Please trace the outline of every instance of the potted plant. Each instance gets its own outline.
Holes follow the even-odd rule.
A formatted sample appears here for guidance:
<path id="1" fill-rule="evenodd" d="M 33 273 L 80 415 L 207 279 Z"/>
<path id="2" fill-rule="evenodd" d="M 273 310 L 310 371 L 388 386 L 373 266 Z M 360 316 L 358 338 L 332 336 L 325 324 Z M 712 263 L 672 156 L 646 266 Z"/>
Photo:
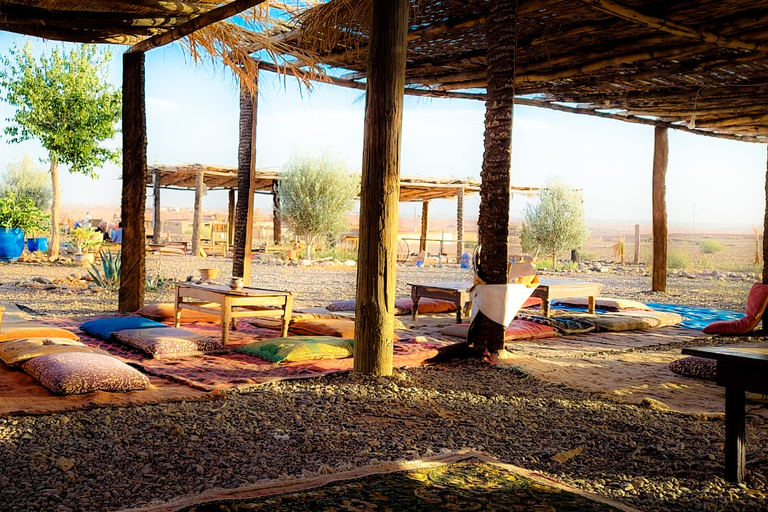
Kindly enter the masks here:
<path id="1" fill-rule="evenodd" d="M 48 236 L 40 236 L 45 230 L 37 229 L 33 229 L 31 234 L 32 236 L 27 239 L 27 247 L 30 252 L 40 251 L 45 253 L 48 249 Z"/>
<path id="2" fill-rule="evenodd" d="M 24 196 L 19 196 L 14 192 L 10 192 L 0 197 L 0 261 L 15 261 L 22 254 L 24 247 L 25 233 L 31 233 L 43 230 L 48 217 L 34 202 L 31 198 Z"/>
<path id="3" fill-rule="evenodd" d="M 103 243 L 103 234 L 98 232 L 93 227 L 79 227 L 71 229 L 70 238 L 75 250 L 74 260 L 84 264 L 93 263 L 95 260 L 94 250 Z"/>

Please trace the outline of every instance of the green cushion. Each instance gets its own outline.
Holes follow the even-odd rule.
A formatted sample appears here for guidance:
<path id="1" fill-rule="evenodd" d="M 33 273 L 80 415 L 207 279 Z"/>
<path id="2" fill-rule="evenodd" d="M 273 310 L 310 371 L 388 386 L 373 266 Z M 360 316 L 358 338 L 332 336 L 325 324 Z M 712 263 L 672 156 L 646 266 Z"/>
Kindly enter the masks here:
<path id="1" fill-rule="evenodd" d="M 274 363 L 303 361 L 325 359 L 339 359 L 353 356 L 353 340 L 351 339 L 328 336 L 294 336 L 283 338 L 274 338 L 257 341 L 243 346 L 236 347 L 234 351 L 260 358 Z"/>

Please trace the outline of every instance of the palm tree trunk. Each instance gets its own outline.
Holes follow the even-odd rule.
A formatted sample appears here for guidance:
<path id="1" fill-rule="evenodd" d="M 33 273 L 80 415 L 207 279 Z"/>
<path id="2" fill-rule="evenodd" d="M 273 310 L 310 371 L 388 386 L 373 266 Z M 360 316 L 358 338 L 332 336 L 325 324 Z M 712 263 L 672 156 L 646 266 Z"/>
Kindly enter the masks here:
<path id="1" fill-rule="evenodd" d="M 50 257 L 58 257 L 59 251 L 60 240 L 58 220 L 60 216 L 61 196 L 59 177 L 59 171 L 57 158 L 53 155 L 49 153 L 52 190 L 51 217 L 51 228 L 49 250 Z"/>
<path id="2" fill-rule="evenodd" d="M 488 284 L 504 284 L 507 280 L 507 270 L 509 219 L 511 149 L 514 96 L 514 60 L 516 48 L 515 28 L 516 20 L 516 3 L 503 0 L 492 0 L 488 24 L 488 79 L 485 124 L 485 147 L 481 177 L 481 201 L 478 221 L 479 239 L 481 246 L 479 277 Z M 468 332 L 468 342 L 478 355 L 498 352 L 504 348 L 505 326 L 493 322 L 480 312 L 475 318 Z"/>
<path id="3" fill-rule="evenodd" d="M 232 276 L 237 277 L 242 277 L 246 286 L 250 286 L 250 266 L 253 218 L 253 207 L 252 170 L 255 164 L 256 100 L 255 92 L 252 94 L 245 85 L 241 85 L 240 100 L 240 115 L 238 161 L 238 188 L 235 219 L 235 230 L 233 264 Z"/>

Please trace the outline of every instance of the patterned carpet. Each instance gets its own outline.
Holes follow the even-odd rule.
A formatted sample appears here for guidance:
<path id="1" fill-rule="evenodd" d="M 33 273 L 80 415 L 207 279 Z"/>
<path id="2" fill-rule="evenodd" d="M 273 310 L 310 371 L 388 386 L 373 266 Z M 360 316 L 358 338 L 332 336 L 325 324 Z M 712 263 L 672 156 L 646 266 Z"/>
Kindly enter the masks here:
<path id="1" fill-rule="evenodd" d="M 131 510 L 135 512 L 233 512 L 278 510 L 288 512 L 322 511 L 389 512 L 414 511 L 491 511 L 540 512 L 547 511 L 570 512 L 615 512 L 636 510 L 565 486 L 551 478 L 503 463 L 478 453 L 468 454 L 455 454 L 428 461 L 389 463 L 308 480 L 263 484 L 240 489 L 211 491 L 201 495 L 183 498 L 172 503 Z"/>

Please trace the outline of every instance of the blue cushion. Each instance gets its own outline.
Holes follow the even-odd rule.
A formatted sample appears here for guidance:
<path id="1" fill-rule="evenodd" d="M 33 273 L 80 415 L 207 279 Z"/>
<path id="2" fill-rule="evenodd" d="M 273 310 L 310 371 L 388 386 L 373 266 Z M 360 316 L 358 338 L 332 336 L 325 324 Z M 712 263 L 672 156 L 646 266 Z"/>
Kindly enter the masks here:
<path id="1" fill-rule="evenodd" d="M 112 333 L 123 330 L 130 329 L 159 328 L 169 328 L 164 324 L 141 317 L 117 317 L 115 318 L 109 318 L 87 321 L 80 326 L 81 330 L 91 335 L 104 339 L 108 339 Z"/>

